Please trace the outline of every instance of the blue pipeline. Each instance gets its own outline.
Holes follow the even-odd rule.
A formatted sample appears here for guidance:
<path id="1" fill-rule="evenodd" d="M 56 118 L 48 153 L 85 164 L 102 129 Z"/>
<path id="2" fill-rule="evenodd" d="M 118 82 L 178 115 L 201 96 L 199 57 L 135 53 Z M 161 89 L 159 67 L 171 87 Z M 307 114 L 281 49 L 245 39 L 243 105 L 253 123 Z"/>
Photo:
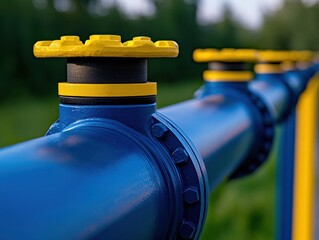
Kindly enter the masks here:
<path id="1" fill-rule="evenodd" d="M 0 153 L 0 210 L 1 214 L 0 227 L 0 239 L 148 239 L 175 239 L 177 235 L 184 239 L 198 239 L 203 226 L 207 210 L 208 192 L 207 178 L 204 165 L 198 153 L 172 125 L 155 112 L 155 104 L 118 106 L 81 106 L 60 104 L 60 118 L 50 129 L 47 136 L 3 149 Z"/>
<path id="2" fill-rule="evenodd" d="M 110 106 L 60 105 L 60 118 L 50 129 L 47 136 L 0 150 L 0 239 L 159 239 L 198 239 L 205 220 L 209 191 L 214 189 L 222 180 L 235 172 L 247 158 L 253 158 L 257 165 L 263 161 L 271 145 L 269 139 L 265 142 L 260 139 L 272 137 L 271 119 L 263 99 L 268 98 L 268 104 L 275 107 L 285 91 L 278 91 L 270 97 L 261 88 L 260 97 L 250 91 L 247 85 L 217 85 L 205 84 L 203 95 L 195 99 L 161 109 L 157 113 L 155 104 Z M 244 171 L 253 171 L 256 166 L 249 163 Z M 286 112 L 279 108 L 277 112 Z"/>
<path id="3" fill-rule="evenodd" d="M 301 70 L 299 70 L 303 78 L 308 80 L 308 81 L 313 77 L 314 77 L 315 74 L 318 73 L 319 69 L 319 63 L 316 63 L 307 68 L 305 68 Z"/>
<path id="4" fill-rule="evenodd" d="M 234 84 L 229 89 L 228 84 L 205 82 L 203 91 L 198 99 L 194 99 L 161 109 L 158 111 L 169 118 L 182 129 L 183 133 L 190 138 L 203 158 L 208 174 L 210 190 L 213 190 L 223 179 L 231 174 L 240 164 L 245 159 L 249 156 L 258 143 L 258 139 L 261 139 L 262 120 L 251 100 L 246 94 L 237 90 L 246 86 Z"/>
<path id="5" fill-rule="evenodd" d="M 286 117 L 290 110 L 292 106 L 291 97 L 292 97 L 292 93 L 289 87 L 285 81 L 283 75 L 279 73 L 273 74 L 256 74 L 256 79 L 249 84 L 249 89 L 261 98 L 262 98 L 265 103 L 270 111 L 273 119 L 276 123 L 282 121 L 284 117 Z"/>
<path id="6" fill-rule="evenodd" d="M 0 180 L 1 204 L 0 239 L 7 239 L 111 239 L 155 239 L 166 238 L 164 233 L 168 231 L 162 223 L 175 218 L 174 214 L 181 214 L 178 207 L 172 211 L 173 204 L 169 206 L 174 197 L 167 189 L 173 188 L 172 183 L 161 174 L 161 168 L 153 155 L 132 137 L 132 130 L 120 124 L 108 121 L 96 119 L 80 123 L 65 131 L 8 148 L 1 153 L 0 162 L 1 169 Z"/>

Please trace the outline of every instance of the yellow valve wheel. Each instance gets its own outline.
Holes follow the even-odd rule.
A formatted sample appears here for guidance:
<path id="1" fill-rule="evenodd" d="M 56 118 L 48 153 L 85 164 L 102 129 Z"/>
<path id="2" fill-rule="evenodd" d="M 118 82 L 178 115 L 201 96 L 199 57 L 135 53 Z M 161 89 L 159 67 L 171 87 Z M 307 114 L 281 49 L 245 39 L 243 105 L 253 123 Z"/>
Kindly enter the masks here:
<path id="1" fill-rule="evenodd" d="M 220 50 L 210 48 L 206 49 L 196 49 L 193 53 L 193 58 L 195 62 L 211 62 L 215 61 L 220 62 L 252 62 L 256 61 L 257 57 L 257 51 L 252 49 L 233 49 L 227 48 Z"/>
<path id="2" fill-rule="evenodd" d="M 177 43 L 173 41 L 163 41 L 163 40 L 154 42 L 148 37 L 134 37 L 132 40 L 122 43 L 120 35 L 91 35 L 89 40 L 86 40 L 84 44 L 83 43 L 78 36 L 62 36 L 60 40 L 48 41 L 40 41 L 35 44 L 33 50 L 36 57 L 40 58 L 63 57 L 117 57 L 138 58 L 177 57 L 179 52 L 179 48 Z"/>
<path id="3" fill-rule="evenodd" d="M 309 62 L 313 61 L 313 60 L 315 56 L 314 52 L 306 50 L 302 50 L 304 51 L 299 51 L 299 56 L 297 60 L 298 61 L 305 62 Z"/>
<path id="4" fill-rule="evenodd" d="M 314 57 L 314 53 L 311 51 L 306 50 L 302 51 L 280 51 L 268 50 L 258 51 L 258 61 L 263 62 L 278 62 L 291 61 L 295 62 L 302 61 L 312 61 Z"/>
<path id="5" fill-rule="evenodd" d="M 280 62 L 287 61 L 291 60 L 291 53 L 290 55 L 289 51 L 284 51 L 266 50 L 261 50 L 263 51 L 258 51 L 257 57 L 258 55 L 258 61 L 261 62 L 271 62 L 269 63 L 275 62 L 273 63 L 277 62 L 279 63 Z"/>

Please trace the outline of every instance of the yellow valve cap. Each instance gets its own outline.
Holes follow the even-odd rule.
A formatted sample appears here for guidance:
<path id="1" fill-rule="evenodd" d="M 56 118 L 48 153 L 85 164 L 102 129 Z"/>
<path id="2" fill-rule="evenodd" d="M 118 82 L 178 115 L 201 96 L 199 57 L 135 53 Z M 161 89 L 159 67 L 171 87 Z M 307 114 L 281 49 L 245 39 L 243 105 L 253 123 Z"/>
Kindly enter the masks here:
<path id="1" fill-rule="evenodd" d="M 252 49 L 232 49 L 228 48 L 219 50 L 211 48 L 207 48 L 209 49 L 196 49 L 193 53 L 193 58 L 195 62 L 211 62 L 215 61 L 226 62 L 252 62 L 256 61 L 256 59 L 257 51 Z"/>
<path id="2" fill-rule="evenodd" d="M 315 57 L 315 53 L 311 51 L 305 50 L 301 50 L 303 51 L 297 51 L 297 56 L 298 56 L 296 60 L 296 61 L 307 62 L 313 61 Z"/>
<path id="3" fill-rule="evenodd" d="M 258 52 L 258 60 L 261 62 L 275 62 L 294 61 L 299 61 L 306 56 L 311 58 L 312 56 L 311 52 L 309 51 L 283 51 L 267 50 L 263 50 Z"/>
<path id="4" fill-rule="evenodd" d="M 177 57 L 179 52 L 179 48 L 177 43 L 173 41 L 163 40 L 154 42 L 148 37 L 143 36 L 139 37 L 134 37 L 132 40 L 122 43 L 120 35 L 91 35 L 89 40 L 86 40 L 84 45 L 78 36 L 62 36 L 60 40 L 48 41 L 40 41 L 35 44 L 33 50 L 35 56 L 39 58 L 62 57 L 121 57 L 144 58 L 171 57 Z"/>
<path id="5" fill-rule="evenodd" d="M 289 60 L 289 56 L 282 51 L 268 50 L 262 50 L 257 53 L 258 58 L 258 61 L 263 62 L 280 62 Z"/>

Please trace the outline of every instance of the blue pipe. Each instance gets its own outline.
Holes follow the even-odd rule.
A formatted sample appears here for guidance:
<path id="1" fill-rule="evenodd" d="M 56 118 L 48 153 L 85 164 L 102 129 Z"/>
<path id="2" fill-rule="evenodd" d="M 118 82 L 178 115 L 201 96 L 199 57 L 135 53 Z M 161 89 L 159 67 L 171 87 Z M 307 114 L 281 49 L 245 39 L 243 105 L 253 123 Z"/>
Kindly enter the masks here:
<path id="1" fill-rule="evenodd" d="M 263 138 L 273 134 L 265 126 L 265 122 L 272 121 L 263 113 L 268 112 L 262 101 L 267 93 L 262 91 L 259 99 L 249 91 L 247 85 L 222 85 L 218 86 L 206 85 L 206 91 L 199 99 L 195 99 L 155 111 L 155 104 L 125 105 L 60 105 L 60 119 L 49 129 L 48 136 L 2 149 L 0 153 L 0 238 L 21 239 L 101 239 L 176 239 L 198 239 L 204 223 L 207 210 L 209 190 L 213 190 L 223 179 L 230 176 L 252 153 L 263 159 L 266 152 L 255 152 L 255 146 L 263 143 Z M 277 91 L 268 98 L 268 104 L 275 106 L 285 91 Z M 286 112 L 279 108 L 277 112 Z M 250 164 L 252 171 L 255 166 Z"/>
<path id="2" fill-rule="evenodd" d="M 279 122 L 283 120 L 283 119 L 287 114 L 290 110 L 291 106 L 291 92 L 287 85 L 284 81 L 282 74 L 278 73 L 273 74 L 256 74 L 256 79 L 249 84 L 249 89 L 261 98 L 262 98 L 265 103 L 268 107 L 275 122 Z"/>
<path id="3" fill-rule="evenodd" d="M 208 196 L 208 186 L 205 168 L 198 153 L 173 126 L 155 112 L 155 104 L 107 106 L 85 106 L 60 104 L 60 118 L 50 129 L 47 136 L 0 150 L 0 210 L 1 214 L 0 225 L 0 239 L 162 239 L 173 239 L 179 236 L 184 239 L 198 239 L 203 226 L 207 210 Z M 19 231 L 15 230 L 19 225 Z"/>
<path id="4" fill-rule="evenodd" d="M 81 122 L 62 132 L 10 147 L 1 152 L 0 161 L 1 170 L 0 177 L 0 191 L 1 195 L 0 204 L 1 219 L 0 224 L 0 239 L 7 239 L 123 239 L 167 239 L 171 233 L 168 228 L 181 213 L 181 208 L 175 205 L 174 193 L 168 190 L 182 191 L 176 176 L 172 173 L 165 178 L 154 154 L 140 143 L 144 140 L 139 135 L 139 141 L 134 139 L 135 133 L 125 126 L 115 122 L 97 119 Z"/>
<path id="5" fill-rule="evenodd" d="M 256 145 L 257 139 L 259 139 L 262 126 L 260 117 L 245 94 L 230 90 L 222 92 L 222 88 L 218 88 L 217 92 L 210 96 L 207 90 L 208 86 L 206 84 L 205 89 L 205 97 L 191 100 L 170 106 L 159 110 L 160 113 L 172 120 L 193 143 L 203 158 L 208 173 L 209 183 L 209 187 L 211 191 L 226 177 L 230 175 L 251 152 Z"/>

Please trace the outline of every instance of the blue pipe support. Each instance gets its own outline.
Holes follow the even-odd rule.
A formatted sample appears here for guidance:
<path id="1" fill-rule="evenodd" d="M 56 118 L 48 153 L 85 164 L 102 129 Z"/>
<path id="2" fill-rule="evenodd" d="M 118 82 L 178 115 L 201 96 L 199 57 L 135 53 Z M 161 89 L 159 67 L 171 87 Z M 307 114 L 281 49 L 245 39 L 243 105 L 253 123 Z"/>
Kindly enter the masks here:
<path id="1" fill-rule="evenodd" d="M 276 204 L 277 212 L 276 220 L 277 218 L 276 231 L 276 239 L 291 239 L 292 233 L 293 202 L 294 182 L 294 177 L 295 153 L 294 155 L 295 143 L 296 111 L 293 109 L 289 116 L 283 124 L 282 129 L 282 133 L 280 137 L 280 150 L 278 155 L 277 164 L 276 176 L 277 180 L 276 189 L 277 187 L 276 193 L 277 199 Z"/>

